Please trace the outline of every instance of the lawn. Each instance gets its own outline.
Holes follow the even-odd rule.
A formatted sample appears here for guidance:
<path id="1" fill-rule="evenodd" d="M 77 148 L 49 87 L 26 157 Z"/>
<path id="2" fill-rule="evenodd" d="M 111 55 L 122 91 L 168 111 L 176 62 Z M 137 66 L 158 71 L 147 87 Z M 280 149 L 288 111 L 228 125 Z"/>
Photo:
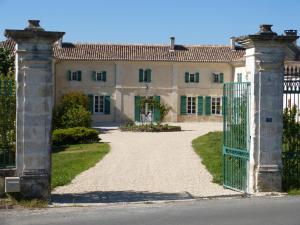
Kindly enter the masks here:
<path id="1" fill-rule="evenodd" d="M 90 144 L 82 144 L 70 145 L 66 147 L 53 148 L 52 159 L 52 169 L 51 188 L 54 189 L 55 187 L 65 185 L 71 182 L 75 177 L 75 176 L 88 169 L 92 167 L 108 153 L 110 148 L 108 144 L 104 143 L 94 143 Z"/>
<path id="2" fill-rule="evenodd" d="M 211 132 L 207 134 L 197 138 L 192 141 L 192 145 L 196 153 L 201 157 L 202 161 L 203 164 L 213 177 L 213 182 L 217 183 L 222 185 L 223 180 L 222 175 L 222 132 Z"/>

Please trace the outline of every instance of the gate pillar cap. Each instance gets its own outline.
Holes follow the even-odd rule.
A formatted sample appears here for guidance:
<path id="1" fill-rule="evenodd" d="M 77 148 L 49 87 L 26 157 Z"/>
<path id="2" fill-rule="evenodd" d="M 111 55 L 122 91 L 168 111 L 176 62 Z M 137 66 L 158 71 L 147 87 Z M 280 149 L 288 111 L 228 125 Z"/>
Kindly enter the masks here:
<path id="1" fill-rule="evenodd" d="M 248 48 L 253 47 L 254 44 L 260 42 L 271 41 L 275 42 L 279 44 L 282 43 L 287 44 L 291 44 L 295 42 L 299 37 L 298 35 L 297 37 L 297 32 L 293 32 L 293 36 L 291 33 L 285 33 L 285 35 L 279 35 L 271 29 L 273 25 L 269 24 L 262 24 L 259 26 L 260 30 L 257 33 L 248 35 L 241 36 L 236 38 L 235 41 L 240 44 L 244 47 Z"/>
<path id="2" fill-rule="evenodd" d="M 28 27 L 22 30 L 12 29 L 5 29 L 4 33 L 4 37 L 11 38 L 18 43 L 19 41 L 30 40 L 35 40 L 33 39 L 40 40 L 46 40 L 52 42 L 54 42 L 60 39 L 65 33 L 66 32 L 49 31 L 45 31 L 39 24 L 40 20 L 28 20 Z"/>

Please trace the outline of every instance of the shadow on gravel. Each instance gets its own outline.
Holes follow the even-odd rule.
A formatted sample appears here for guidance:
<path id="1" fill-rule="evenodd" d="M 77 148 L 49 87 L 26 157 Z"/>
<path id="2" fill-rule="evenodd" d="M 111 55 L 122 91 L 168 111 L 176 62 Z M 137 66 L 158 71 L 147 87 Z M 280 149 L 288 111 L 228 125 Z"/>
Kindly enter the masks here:
<path id="1" fill-rule="evenodd" d="M 189 193 L 163 193 L 157 192 L 153 193 L 149 192 L 122 191 L 109 191 L 107 192 L 92 192 L 72 194 L 52 194 L 51 199 L 52 203 L 107 203 L 130 202 L 139 202 L 150 201 L 175 200 L 194 199 Z"/>

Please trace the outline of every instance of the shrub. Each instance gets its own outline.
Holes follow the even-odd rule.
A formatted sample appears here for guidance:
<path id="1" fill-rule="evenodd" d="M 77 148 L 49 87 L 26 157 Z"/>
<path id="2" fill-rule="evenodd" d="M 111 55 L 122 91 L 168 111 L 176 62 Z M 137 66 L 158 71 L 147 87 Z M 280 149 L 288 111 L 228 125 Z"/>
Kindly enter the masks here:
<path id="1" fill-rule="evenodd" d="M 54 130 L 52 136 L 52 144 L 55 146 L 67 145 L 72 144 L 80 144 L 98 142 L 102 139 L 99 138 L 99 133 L 97 130 L 89 128 L 81 127 L 73 127 L 75 128 L 60 129 Z"/>
<path id="2" fill-rule="evenodd" d="M 91 115 L 89 111 L 88 110 L 88 98 L 85 94 L 81 92 L 77 92 L 73 91 L 63 96 L 60 102 L 55 108 L 53 111 L 53 129 L 63 128 L 80 127 L 90 127 L 91 125 Z"/>
<path id="3" fill-rule="evenodd" d="M 82 127 L 89 127 L 91 126 L 91 122 L 90 113 L 86 110 L 80 105 L 77 107 L 72 107 L 67 109 L 63 114 L 60 119 L 60 126 L 63 128 Z"/>

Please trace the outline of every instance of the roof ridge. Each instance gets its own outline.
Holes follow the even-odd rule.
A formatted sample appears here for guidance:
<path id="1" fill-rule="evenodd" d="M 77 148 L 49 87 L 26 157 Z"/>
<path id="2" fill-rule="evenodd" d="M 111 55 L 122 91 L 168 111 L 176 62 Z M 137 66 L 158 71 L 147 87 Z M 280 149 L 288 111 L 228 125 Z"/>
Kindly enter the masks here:
<path id="1" fill-rule="evenodd" d="M 62 42 L 68 44 L 81 45 L 102 45 L 121 46 L 144 46 L 149 47 L 153 46 L 162 47 L 168 47 L 171 45 L 167 44 L 159 44 L 141 43 L 111 43 L 89 42 Z M 215 44 L 175 44 L 175 46 L 194 47 L 230 47 L 229 45 Z"/>

